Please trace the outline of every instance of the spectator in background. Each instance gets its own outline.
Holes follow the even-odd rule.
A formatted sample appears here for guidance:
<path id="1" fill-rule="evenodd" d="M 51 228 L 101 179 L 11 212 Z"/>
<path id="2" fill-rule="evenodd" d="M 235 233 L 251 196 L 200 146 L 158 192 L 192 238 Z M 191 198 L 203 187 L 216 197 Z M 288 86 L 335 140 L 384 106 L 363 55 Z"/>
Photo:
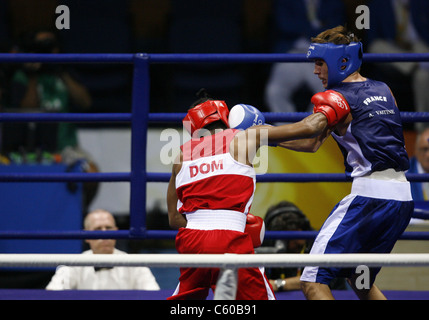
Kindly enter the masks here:
<path id="1" fill-rule="evenodd" d="M 273 53 L 287 53 L 302 54 L 306 53 L 310 44 L 310 37 L 317 35 L 323 28 L 343 24 L 345 17 L 344 13 L 345 7 L 341 1 L 323 0 L 295 1 L 283 0 L 274 0 L 273 7 L 274 33 L 273 38 Z M 312 111 L 313 106 L 308 103 L 312 95 L 323 90 L 323 88 L 319 80 L 313 76 L 313 65 L 306 63 L 274 63 L 265 89 L 265 100 L 270 112 L 308 112 Z M 298 91 L 302 95 L 302 100 L 294 99 Z M 308 97 L 304 98 L 306 92 Z M 300 106 L 299 103 L 306 104 Z"/>
<path id="2" fill-rule="evenodd" d="M 423 0 L 414 0 L 409 2 L 410 8 L 410 13 L 412 21 L 412 26 L 414 27 L 416 38 L 413 49 L 414 53 L 429 53 L 429 36 L 428 32 L 429 28 L 429 21 L 428 17 L 429 11 L 429 1 Z M 415 103 L 415 111 L 422 112 L 429 112 L 429 62 L 419 62 L 416 70 L 413 76 L 412 84 L 414 93 Z M 428 123 L 416 123 L 414 127 L 420 130 L 428 127 Z"/>
<path id="3" fill-rule="evenodd" d="M 20 69 L 15 72 L 12 79 L 12 91 L 11 102 L 12 106 L 26 111 L 57 112 L 71 112 L 73 105 L 87 111 L 90 107 L 92 102 L 91 97 L 86 87 L 79 82 L 74 74 L 55 63 L 50 63 L 44 64 L 38 62 L 34 63 L 24 63 Z M 54 54 L 60 52 L 59 45 L 55 34 L 50 31 L 38 31 L 26 33 L 22 38 L 21 42 L 18 47 L 18 52 L 27 53 L 50 53 Z M 61 151 L 67 147 L 77 147 L 77 141 L 76 130 L 73 124 L 67 123 L 61 123 L 58 128 L 55 144 L 57 151 Z"/>
<path id="4" fill-rule="evenodd" d="M 85 86 L 77 80 L 77 76 L 71 69 L 67 69 L 55 63 L 48 63 L 44 64 L 38 62 L 34 63 L 24 63 L 21 68 L 16 71 L 12 77 L 11 90 L 11 107 L 26 112 L 44 112 L 65 113 L 77 110 L 89 110 L 92 103 L 91 95 Z M 20 140 L 8 147 L 9 151 L 25 153 L 34 152 L 38 154 L 49 153 L 60 153 L 62 161 L 68 166 L 81 165 L 84 172 L 98 172 L 98 168 L 89 153 L 78 146 L 77 131 L 74 123 L 59 122 L 59 123 L 24 124 L 28 133 L 24 135 L 24 141 Z M 60 48 L 56 36 L 53 32 L 45 30 L 25 33 L 18 47 L 15 51 L 23 53 L 60 53 Z M 88 182 L 84 184 L 84 209 L 86 209 L 96 194 L 98 187 L 98 183 Z"/>
<path id="5" fill-rule="evenodd" d="M 369 2 L 369 7 L 371 14 L 371 26 L 367 31 L 368 52 L 373 53 L 422 53 L 429 52 L 429 36 L 427 31 L 429 27 L 429 23 L 427 17 L 429 13 L 429 2 L 425 0 L 373 0 Z M 408 107 L 410 111 L 429 112 L 429 94 L 427 89 L 429 85 L 429 62 L 393 62 L 393 63 L 375 64 L 373 70 L 381 80 L 388 81 L 392 89 L 395 93 L 399 104 Z M 413 126 L 418 130 L 422 130 L 428 125 L 424 123 L 417 123 Z M 410 99 L 409 91 L 412 90 L 413 94 Z"/>
<path id="6" fill-rule="evenodd" d="M 3 111 L 5 100 L 6 82 L 6 78 L 5 73 L 1 67 L 0 70 L 0 112 L 4 112 Z M 9 164 L 10 162 L 8 158 L 3 154 L 2 146 L 3 142 L 2 127 L 3 123 L 0 123 L 0 164 Z"/>
<path id="7" fill-rule="evenodd" d="M 272 206 L 267 211 L 264 220 L 267 231 L 313 231 L 310 222 L 305 214 L 294 204 L 288 201 L 282 201 Z M 300 279 L 302 268 L 267 268 L 266 273 L 270 283 L 275 291 L 286 291 L 301 290 Z M 262 247 L 255 249 L 256 253 L 309 253 L 313 242 L 312 240 L 298 239 L 283 240 L 279 239 L 277 240 L 265 240 Z M 335 278 L 330 285 L 330 289 L 341 290 L 346 288 L 345 279 Z"/>
<path id="8" fill-rule="evenodd" d="M 3 108 L 5 97 L 6 79 L 6 76 L 4 71 L 0 67 L 0 111 L 1 113 Z"/>
<path id="9" fill-rule="evenodd" d="M 410 167 L 407 173 L 417 173 L 422 174 L 429 173 L 429 127 L 423 131 L 419 133 L 416 138 L 415 147 L 415 151 L 414 155 L 410 160 Z M 414 201 L 429 201 L 429 182 L 411 182 L 411 190 Z"/>
<path id="10" fill-rule="evenodd" d="M 422 131 L 418 133 L 416 139 L 415 143 L 414 156 L 410 158 L 410 167 L 407 173 L 418 174 L 429 174 L 429 128 L 427 128 Z M 410 182 L 412 195 L 417 211 L 421 211 L 423 208 L 423 214 L 428 212 L 426 208 L 428 206 L 422 202 L 429 201 L 429 182 L 425 181 L 426 182 Z M 414 224 L 424 222 L 425 218 L 416 217 L 411 219 L 410 224 Z"/>
<path id="11" fill-rule="evenodd" d="M 273 3 L 274 37 L 273 52 L 278 53 L 305 53 L 309 45 L 309 37 L 318 33 L 320 23 L 317 18 L 317 6 L 314 1 L 310 2 L 306 1 L 293 1 L 277 0 Z M 270 111 L 273 112 L 287 112 L 306 111 L 307 107 L 303 110 L 299 110 L 294 101 L 294 93 L 300 89 L 305 88 L 309 89 L 312 94 L 322 90 L 321 83 L 311 75 L 311 65 L 304 63 L 287 63 L 274 63 L 271 70 L 265 90 L 265 100 Z M 306 106 L 308 103 L 308 99 L 306 99 Z"/>
<path id="12" fill-rule="evenodd" d="M 146 267 L 118 267 L 110 268 L 78 267 L 59 266 L 46 289 L 49 290 L 66 290 L 70 289 L 79 290 L 159 290 L 160 288 L 150 269 Z M 84 226 L 85 230 L 95 231 L 118 230 L 113 215 L 109 212 L 101 209 L 97 209 L 89 213 L 84 220 Z M 90 250 L 83 252 L 83 254 L 127 254 L 115 248 L 116 240 L 112 239 L 94 239 L 85 241 L 90 245 Z"/>
<path id="13" fill-rule="evenodd" d="M 312 230 L 308 219 L 296 205 L 288 201 L 282 201 L 267 210 L 264 220 L 267 231 L 308 231 Z M 301 268 L 266 268 L 267 276 L 272 286 L 274 291 L 281 291 L 300 290 L 300 280 Z M 283 240 L 279 239 L 277 240 L 265 240 L 262 247 L 256 249 L 256 253 L 308 253 L 312 243 L 304 239 L 299 239 Z"/>
<path id="14" fill-rule="evenodd" d="M 410 14 L 408 0 L 381 0 L 375 1 L 369 1 L 369 9 L 371 13 L 371 23 L 370 27 L 367 31 L 367 36 L 368 52 L 373 53 L 407 53 L 412 52 L 414 43 L 416 40 L 416 35 L 415 30 L 410 19 Z M 416 67 L 416 63 L 402 62 L 394 62 L 376 66 L 383 70 L 393 69 L 401 75 L 410 75 Z"/>

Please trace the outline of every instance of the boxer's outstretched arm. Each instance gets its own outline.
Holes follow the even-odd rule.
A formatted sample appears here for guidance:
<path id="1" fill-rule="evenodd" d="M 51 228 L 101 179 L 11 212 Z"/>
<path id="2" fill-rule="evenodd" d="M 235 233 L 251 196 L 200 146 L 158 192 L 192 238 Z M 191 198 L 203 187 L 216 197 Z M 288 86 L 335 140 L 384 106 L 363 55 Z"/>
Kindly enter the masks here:
<path id="1" fill-rule="evenodd" d="M 321 113 L 316 113 L 310 115 L 298 122 L 279 126 L 262 126 L 249 128 L 248 130 L 253 130 L 257 129 L 262 130 L 267 129 L 268 139 L 269 144 L 277 143 L 281 143 L 286 141 L 300 139 L 306 139 L 316 137 L 323 133 L 326 128 L 328 123 L 326 116 Z M 262 132 L 259 134 L 263 134 Z"/>
<path id="2" fill-rule="evenodd" d="M 317 151 L 324 142 L 331 134 L 332 130 L 327 127 L 323 131 L 320 135 L 313 138 L 306 139 L 302 139 L 286 141 L 276 144 L 279 146 L 290 150 L 304 152 L 308 152 L 313 153 Z"/>
<path id="3" fill-rule="evenodd" d="M 321 134 L 327 134 L 328 123 L 326 116 L 321 113 L 316 113 L 310 115 L 299 122 L 277 126 L 262 125 L 260 126 L 253 126 L 237 134 L 231 144 L 230 151 L 234 159 L 242 163 L 246 163 L 250 165 L 259 148 L 264 145 L 277 145 L 294 150 L 294 148 L 303 148 L 296 151 L 308 151 L 309 147 L 307 139 L 312 138 L 318 139 Z"/>

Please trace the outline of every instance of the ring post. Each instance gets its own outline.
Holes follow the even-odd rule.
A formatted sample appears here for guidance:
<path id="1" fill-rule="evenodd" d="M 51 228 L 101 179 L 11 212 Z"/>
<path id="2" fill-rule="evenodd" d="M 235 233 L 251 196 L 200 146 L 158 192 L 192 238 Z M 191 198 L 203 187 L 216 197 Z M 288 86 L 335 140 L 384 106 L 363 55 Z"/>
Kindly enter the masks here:
<path id="1" fill-rule="evenodd" d="M 148 125 L 150 80 L 149 77 L 149 56 L 146 54 L 139 53 L 134 56 L 134 69 L 132 93 L 131 142 L 131 160 L 130 199 L 130 236 L 142 238 L 145 234 L 146 228 L 146 188 L 147 180 L 146 163 L 147 133 Z"/>

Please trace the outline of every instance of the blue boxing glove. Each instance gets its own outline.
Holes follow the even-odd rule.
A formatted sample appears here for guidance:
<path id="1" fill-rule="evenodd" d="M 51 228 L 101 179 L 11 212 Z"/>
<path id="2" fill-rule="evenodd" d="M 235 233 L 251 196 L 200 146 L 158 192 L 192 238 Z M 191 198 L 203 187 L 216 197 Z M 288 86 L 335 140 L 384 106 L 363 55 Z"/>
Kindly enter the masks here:
<path id="1" fill-rule="evenodd" d="M 231 108 L 228 118 L 229 127 L 232 128 L 245 130 L 250 127 L 256 125 L 261 125 L 265 124 L 265 119 L 262 113 L 256 108 L 250 105 L 242 104 L 237 104 Z"/>

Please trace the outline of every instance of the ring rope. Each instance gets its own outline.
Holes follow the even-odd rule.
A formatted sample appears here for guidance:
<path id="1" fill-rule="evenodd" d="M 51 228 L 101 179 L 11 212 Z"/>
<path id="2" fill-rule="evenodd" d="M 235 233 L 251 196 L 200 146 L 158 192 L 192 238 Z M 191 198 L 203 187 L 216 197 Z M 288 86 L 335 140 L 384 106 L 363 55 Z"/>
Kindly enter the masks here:
<path id="1" fill-rule="evenodd" d="M 230 268 L 257 267 L 261 266 L 270 267 L 294 267 L 309 266 L 332 267 L 355 267 L 359 265 L 364 265 L 370 267 L 393 266 L 407 266 L 411 267 L 424 266 L 429 266 L 429 254 L 420 253 L 412 254 L 314 254 L 310 255 L 298 254 L 202 254 L 198 255 L 188 254 L 131 254 L 123 255 L 101 254 L 93 255 L 71 254 L 0 254 L 0 267 L 55 267 L 59 265 L 78 266 L 112 267 L 117 266 L 179 267 L 196 267 L 203 268 L 207 267 Z"/>
<path id="2" fill-rule="evenodd" d="M 0 122 L 130 122 L 132 118 L 132 113 L 0 113 Z M 277 113 L 273 112 L 262 112 L 267 122 L 296 122 L 301 120 L 312 113 L 306 112 L 281 112 Z M 181 123 L 182 119 L 186 116 L 186 113 L 150 113 L 148 116 L 148 121 L 156 123 L 164 122 L 171 123 Z M 406 123 L 411 122 L 429 122 L 429 112 L 400 112 L 402 121 Z"/>
<path id="3" fill-rule="evenodd" d="M 67 230 L 55 231 L 57 230 L 47 231 L 16 231 L 11 230 L 7 231 L 0 231 L 0 239 L 55 239 L 130 239 L 175 239 L 177 232 L 176 230 L 145 230 L 144 234 L 136 236 L 128 230 L 107 231 Z M 317 231 L 266 231 L 264 239 L 315 239 L 318 233 Z M 429 240 L 429 232 L 425 231 L 407 231 L 400 236 L 399 240 Z"/>
<path id="4" fill-rule="evenodd" d="M 131 173 L 122 172 L 82 173 L 75 172 L 61 173 L 18 173 L 9 172 L 5 173 L 0 173 L 0 182 L 67 182 L 65 181 L 78 182 L 99 181 L 106 182 L 125 182 L 131 180 Z M 316 182 L 351 182 L 353 178 L 343 173 L 266 173 L 266 174 L 256 174 L 256 182 L 260 183 L 275 182 L 299 182 L 303 183 Z M 147 182 L 169 182 L 171 173 L 153 172 L 146 172 Z M 424 182 L 429 181 L 429 174 L 406 173 L 406 176 L 409 182 Z"/>
<path id="5" fill-rule="evenodd" d="M 110 64 L 115 63 L 132 63 L 139 58 L 146 58 L 152 63 L 259 63 L 266 62 L 270 63 L 279 62 L 303 62 L 310 63 L 305 54 L 269 53 L 264 54 L 258 53 L 206 53 L 202 54 L 198 53 L 160 54 L 149 54 L 145 53 L 127 54 L 73 54 L 68 53 L 50 54 L 18 53 L 0 53 L 0 63 L 38 62 L 49 63 L 106 63 Z M 410 62 L 429 61 L 429 53 L 388 53 L 384 54 L 374 53 L 363 53 L 363 62 L 378 62 L 382 63 L 391 62 Z"/>

